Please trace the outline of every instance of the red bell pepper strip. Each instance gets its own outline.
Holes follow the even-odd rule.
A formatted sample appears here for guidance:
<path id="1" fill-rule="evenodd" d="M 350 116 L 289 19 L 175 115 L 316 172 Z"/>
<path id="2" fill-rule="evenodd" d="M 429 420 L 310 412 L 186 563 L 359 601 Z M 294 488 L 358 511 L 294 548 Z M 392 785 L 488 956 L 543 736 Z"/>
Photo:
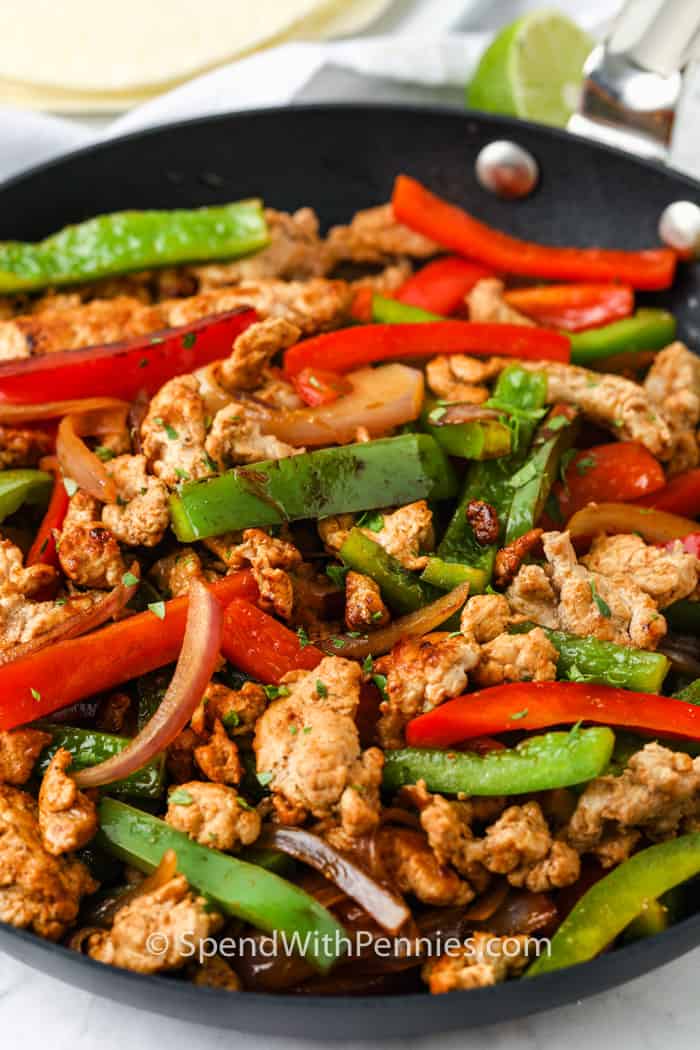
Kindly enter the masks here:
<path id="1" fill-rule="evenodd" d="M 474 218 L 462 209 L 439 198 L 413 178 L 401 174 L 396 180 L 392 200 L 393 210 L 398 221 L 431 238 L 445 248 L 505 273 L 524 275 L 546 280 L 608 282 L 620 281 L 638 289 L 654 290 L 668 288 L 673 282 L 677 258 L 673 250 L 663 249 L 636 252 L 547 246 L 521 240 L 494 229 Z"/>
<path id="2" fill-rule="evenodd" d="M 456 319 L 436 322 L 397 324 L 375 324 L 348 328 L 320 335 L 297 344 L 284 353 L 284 369 L 291 377 L 305 368 L 331 367 L 335 372 L 344 372 L 376 362 L 397 359 L 424 358 L 447 353 L 464 353 L 489 356 L 494 355 L 524 359 L 568 362 L 570 355 L 569 339 L 555 331 L 519 325 L 473 323 Z"/>
<path id="3" fill-rule="evenodd" d="M 407 727 L 407 740 L 410 746 L 441 747 L 452 746 L 471 737 L 496 734 L 516 730 L 531 730 L 583 721 L 633 729 L 644 733 L 700 740 L 700 706 L 662 696 L 595 684 L 564 682 L 518 682 L 493 687 L 456 698 L 413 720 Z"/>
<path id="4" fill-rule="evenodd" d="M 449 316 L 463 307 L 465 298 L 478 281 L 495 275 L 492 270 L 457 256 L 448 256 L 429 262 L 415 274 L 409 277 L 394 296 L 400 302 L 420 308 L 433 313 Z"/>
<path id="5" fill-rule="evenodd" d="M 635 501 L 636 505 L 650 507 L 690 518 L 700 517 L 700 468 L 696 468 L 674 478 L 663 488 L 651 494 L 643 496 Z"/>
<path id="6" fill-rule="evenodd" d="M 309 406 L 315 406 L 332 403 L 341 396 L 350 393 L 352 389 L 351 384 L 337 373 L 324 369 L 307 367 L 292 377 L 293 386 L 301 399 Z"/>
<path id="7" fill-rule="evenodd" d="M 568 465 L 565 474 L 565 481 L 556 483 L 553 491 L 563 517 L 567 519 L 590 502 L 600 503 L 613 501 L 620 502 L 631 501 L 647 493 L 654 493 L 664 487 L 665 477 L 662 467 L 654 457 L 639 443 L 630 441 L 607 444 L 577 452 Z"/>
<path id="8" fill-rule="evenodd" d="M 230 353 L 234 339 L 258 318 L 254 310 L 244 308 L 210 316 L 184 326 L 151 333 L 124 342 L 40 355 L 0 365 L 0 403 L 29 404 L 102 396 L 131 400 L 142 390 L 151 396 L 168 380 L 177 375 L 190 372 Z"/>
<path id="9" fill-rule="evenodd" d="M 7 730 L 45 716 L 97 693 L 105 691 L 177 660 L 184 636 L 188 601 L 185 596 L 166 602 L 163 619 L 148 611 L 111 624 L 89 634 L 55 644 L 0 667 L 0 730 Z M 250 571 L 243 571 L 226 577 L 211 585 L 211 590 L 223 606 L 236 597 L 257 598 L 257 587 Z"/>
<path id="10" fill-rule="evenodd" d="M 634 291 L 630 286 L 619 284 L 575 284 L 571 285 L 547 285 L 513 290 L 505 292 L 505 300 L 513 307 L 540 324 L 573 332 L 602 326 L 631 315 L 634 309 Z"/>
<path id="11" fill-rule="evenodd" d="M 690 534 L 680 540 L 683 549 L 686 553 L 693 554 L 696 558 L 700 559 L 700 531 Z M 677 540 L 673 540 L 659 545 L 670 551 L 674 549 Z"/>
<path id="12" fill-rule="evenodd" d="M 68 508 L 69 498 L 60 471 L 56 470 L 54 474 L 54 484 L 50 501 L 33 543 L 27 555 L 26 565 L 44 564 L 58 567 L 58 560 L 54 530 L 60 531 Z"/>

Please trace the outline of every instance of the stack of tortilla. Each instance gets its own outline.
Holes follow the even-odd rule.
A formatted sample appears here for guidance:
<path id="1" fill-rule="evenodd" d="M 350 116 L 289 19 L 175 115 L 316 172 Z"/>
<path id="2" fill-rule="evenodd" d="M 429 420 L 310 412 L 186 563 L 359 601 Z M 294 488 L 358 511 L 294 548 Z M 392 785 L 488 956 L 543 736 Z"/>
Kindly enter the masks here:
<path id="1" fill-rule="evenodd" d="M 199 74 L 267 46 L 290 40 L 309 40 L 348 35 L 364 28 L 388 7 L 392 0 L 116 0 L 0 0 L 0 103 L 64 113 L 114 112 L 130 108 Z"/>

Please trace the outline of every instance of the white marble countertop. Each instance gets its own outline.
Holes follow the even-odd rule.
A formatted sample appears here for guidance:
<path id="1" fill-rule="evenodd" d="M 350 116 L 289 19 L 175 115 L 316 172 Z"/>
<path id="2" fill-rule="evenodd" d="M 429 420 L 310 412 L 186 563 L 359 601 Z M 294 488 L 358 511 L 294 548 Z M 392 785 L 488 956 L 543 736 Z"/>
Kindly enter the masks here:
<path id="1" fill-rule="evenodd" d="M 473 1031 L 417 1040 L 403 1039 L 400 1044 L 418 1050 L 455 1050 L 466 1047 L 481 1047 L 486 1040 L 490 1050 L 588 1050 L 593 1046 L 629 1050 L 690 1050 L 697 1046 L 700 1023 L 700 998 L 697 993 L 700 952 L 699 948 L 678 961 L 606 994 L 526 1020 Z M 0 954 L 0 1028 L 3 1046 L 34 1050 L 118 1050 L 151 1050 L 164 1046 L 171 1050 L 238 1050 L 303 1050 L 313 1045 L 300 1040 L 259 1037 L 172 1020 L 100 999 L 38 973 Z M 390 1044 L 353 1043 L 350 1039 L 333 1046 L 365 1048 Z"/>

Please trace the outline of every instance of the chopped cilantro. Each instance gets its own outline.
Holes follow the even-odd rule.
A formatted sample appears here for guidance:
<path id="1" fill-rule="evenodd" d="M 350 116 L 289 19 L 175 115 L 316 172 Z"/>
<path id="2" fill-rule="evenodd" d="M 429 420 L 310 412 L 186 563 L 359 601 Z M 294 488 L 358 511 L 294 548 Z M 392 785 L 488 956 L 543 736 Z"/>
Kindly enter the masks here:
<path id="1" fill-rule="evenodd" d="M 138 363 L 138 368 L 143 368 L 148 367 L 149 363 L 148 359 L 146 358 L 141 358 Z"/>
<path id="2" fill-rule="evenodd" d="M 386 676 L 381 674 L 372 674 L 372 680 L 381 694 L 384 700 L 388 699 L 388 695 L 386 690 L 387 682 Z"/>
<path id="3" fill-rule="evenodd" d="M 364 674 L 370 674 L 373 669 L 373 658 L 371 655 L 367 655 L 364 660 L 362 666 L 362 670 Z"/>
<path id="4" fill-rule="evenodd" d="M 590 584 L 591 594 L 594 602 L 600 614 L 606 618 L 611 618 L 611 610 L 608 604 L 600 595 L 597 590 L 595 579 L 591 576 Z"/>
<path id="5" fill-rule="evenodd" d="M 313 727 L 309 725 L 310 726 L 304 726 L 303 728 L 303 732 L 305 735 L 309 734 L 312 730 Z"/>
<path id="6" fill-rule="evenodd" d="M 528 714 L 528 708 L 525 708 L 512 714 L 509 717 L 510 720 L 519 720 L 525 718 Z"/>
<path id="7" fill-rule="evenodd" d="M 596 460 L 594 456 L 589 455 L 582 458 L 576 462 L 575 467 L 576 471 L 580 476 L 584 476 L 590 470 L 597 465 Z"/>
<path id="8" fill-rule="evenodd" d="M 256 774 L 258 782 L 263 786 L 269 785 L 272 779 L 272 772 L 260 772 Z"/>
<path id="9" fill-rule="evenodd" d="M 169 804 L 187 806 L 193 804 L 194 800 L 191 794 L 186 790 L 182 788 L 179 788 L 169 794 L 168 799 Z"/>
<path id="10" fill-rule="evenodd" d="M 175 473 L 178 480 L 182 481 L 186 481 L 190 479 L 188 472 L 181 468 L 175 466 Z"/>
<path id="11" fill-rule="evenodd" d="M 443 418 L 446 415 L 447 411 L 446 407 L 441 405 L 433 409 L 430 413 L 428 417 L 429 423 L 434 424 L 438 424 Z"/>
<path id="12" fill-rule="evenodd" d="M 47 548 L 48 544 L 49 536 L 45 537 L 40 547 L 39 553 L 42 555 L 44 554 Z"/>
<path id="13" fill-rule="evenodd" d="M 195 332 L 188 332 L 183 336 L 182 340 L 182 344 L 185 349 L 189 349 L 193 347 L 196 342 L 197 336 Z"/>
<path id="14" fill-rule="evenodd" d="M 560 461 L 559 472 L 560 478 L 564 487 L 564 491 L 568 493 L 567 471 L 572 461 L 577 454 L 576 449 L 568 449 L 562 456 Z"/>
<path id="15" fill-rule="evenodd" d="M 302 625 L 297 629 L 296 633 L 300 643 L 300 647 L 303 648 L 311 644 L 308 634 L 306 630 Z"/>
<path id="16" fill-rule="evenodd" d="M 278 686 L 270 684 L 263 687 L 266 696 L 268 700 L 272 700 L 288 696 L 290 692 L 288 688 L 284 685 Z"/>
<path id="17" fill-rule="evenodd" d="M 125 586 L 134 586 L 140 582 L 138 577 L 131 572 L 127 571 L 122 577 L 121 583 Z"/>
<path id="18" fill-rule="evenodd" d="M 79 487 L 76 481 L 69 477 L 64 477 L 63 481 L 66 492 L 70 498 L 77 492 Z"/>
<path id="19" fill-rule="evenodd" d="M 328 688 L 322 680 L 318 679 L 316 681 L 316 687 L 315 685 L 317 695 L 323 698 L 327 697 L 328 693 Z"/>
<path id="20" fill-rule="evenodd" d="M 151 345 L 159 344 L 164 342 L 164 337 L 159 335 L 153 335 L 149 341 Z"/>
<path id="21" fill-rule="evenodd" d="M 559 414 L 546 421 L 545 427 L 549 432 L 558 431 L 570 425 L 570 420 L 564 414 Z"/>
<path id="22" fill-rule="evenodd" d="M 335 564 L 330 564 L 326 566 L 326 574 L 331 581 L 339 588 L 343 588 L 345 584 L 345 579 L 348 571 L 348 568 L 344 566 Z"/>
<path id="23" fill-rule="evenodd" d="M 230 710 L 223 715 L 220 719 L 224 727 L 228 730 L 233 729 L 239 726 L 241 721 L 239 714 L 236 710 Z"/>
<path id="24" fill-rule="evenodd" d="M 358 527 L 365 528 L 373 532 L 380 532 L 384 526 L 384 518 L 380 511 L 365 511 L 356 522 Z"/>
<path id="25" fill-rule="evenodd" d="M 98 459 L 103 462 L 107 462 L 116 457 L 116 454 L 113 450 L 103 445 L 98 445 L 93 450 Z"/>
<path id="26" fill-rule="evenodd" d="M 377 622 L 381 620 L 383 616 L 383 610 L 377 610 L 371 613 L 371 622 Z"/>
<path id="27" fill-rule="evenodd" d="M 308 378 L 309 385 L 317 389 L 322 389 L 322 385 L 315 375 L 311 374 Z"/>
<path id="28" fill-rule="evenodd" d="M 168 440 L 176 440 L 178 437 L 178 433 L 176 429 L 170 424 L 165 422 L 162 424 Z"/>
<path id="29" fill-rule="evenodd" d="M 296 735 L 298 732 L 298 727 L 294 724 L 290 724 L 289 727 L 289 731 L 291 735 Z"/>
<path id="30" fill-rule="evenodd" d="M 62 606 L 66 605 L 67 601 L 67 597 L 61 597 L 56 599 L 54 604 L 57 606 Z"/>
<path id="31" fill-rule="evenodd" d="M 149 603 L 147 607 L 149 611 L 153 613 L 157 617 L 162 620 L 164 620 L 166 615 L 165 601 L 160 600 L 155 602 Z"/>
<path id="32" fill-rule="evenodd" d="M 33 699 L 37 702 L 41 700 L 41 693 L 37 690 L 31 686 L 30 693 Z"/>
<path id="33" fill-rule="evenodd" d="M 202 461 L 207 469 L 214 473 L 218 473 L 218 466 L 208 453 L 204 453 Z"/>
<path id="34" fill-rule="evenodd" d="M 255 808 L 249 804 L 246 799 L 239 795 L 238 794 L 237 800 L 239 807 L 247 811 L 251 811 Z"/>
<path id="35" fill-rule="evenodd" d="M 345 647 L 346 643 L 344 639 L 338 636 L 335 636 L 330 639 L 332 644 L 334 648 L 341 649 Z"/>

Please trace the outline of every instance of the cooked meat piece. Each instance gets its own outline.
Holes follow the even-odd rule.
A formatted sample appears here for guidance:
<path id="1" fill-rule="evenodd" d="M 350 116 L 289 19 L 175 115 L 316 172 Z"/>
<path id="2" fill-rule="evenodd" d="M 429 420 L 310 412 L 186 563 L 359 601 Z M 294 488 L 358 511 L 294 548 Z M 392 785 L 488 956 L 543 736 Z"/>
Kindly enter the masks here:
<path id="1" fill-rule="evenodd" d="M 361 834 L 375 827 L 379 819 L 379 791 L 384 755 L 374 747 L 362 753 L 354 717 L 358 706 L 362 673 L 358 664 L 336 657 L 325 657 L 314 671 L 290 672 L 283 680 L 290 694 L 272 702 L 257 723 L 254 744 L 258 774 L 268 776 L 278 818 L 284 823 L 301 823 L 308 813 L 320 819 L 339 815 L 345 832 L 351 835 Z"/>
<path id="2" fill-rule="evenodd" d="M 167 596 L 177 597 L 188 593 L 193 580 L 206 580 L 211 578 L 212 573 L 204 570 L 200 557 L 194 549 L 184 546 L 155 562 L 149 571 L 149 575 L 152 579 L 158 591 Z"/>
<path id="3" fill-rule="evenodd" d="M 263 369 L 261 384 L 254 392 L 255 401 L 265 405 L 274 410 L 289 411 L 304 407 L 304 403 L 297 393 L 294 387 L 284 376 L 280 369 L 273 367 Z"/>
<path id="4" fill-rule="evenodd" d="M 589 570 L 614 579 L 621 576 L 629 580 L 653 599 L 659 608 L 663 608 L 692 594 L 696 589 L 700 572 L 700 561 L 693 555 L 685 552 L 681 542 L 677 540 L 671 552 L 653 545 L 647 545 L 643 538 L 635 534 L 621 534 L 613 536 L 598 536 L 594 540 L 589 553 L 580 560 Z"/>
<path id="5" fill-rule="evenodd" d="M 182 783 L 196 779 L 196 775 L 194 754 L 195 748 L 204 743 L 206 738 L 197 734 L 193 729 L 188 727 L 181 731 L 167 748 L 166 766 L 171 779 L 177 783 Z"/>
<path id="6" fill-rule="evenodd" d="M 254 281 L 271 278 L 290 280 L 306 280 L 310 278 L 324 276 L 328 268 L 322 247 L 317 216 L 311 208 L 304 207 L 291 214 L 269 208 L 265 210 L 270 240 L 266 248 L 254 254 L 235 261 L 215 263 L 188 268 L 196 280 L 200 291 L 204 292 L 245 281 Z"/>
<path id="7" fill-rule="evenodd" d="M 498 539 L 500 526 L 497 511 L 492 505 L 482 500 L 471 500 L 466 507 L 466 517 L 476 540 L 480 545 L 485 546 L 495 543 Z"/>
<path id="8" fill-rule="evenodd" d="M 610 868 L 622 863 L 630 857 L 641 838 L 641 832 L 634 829 L 625 829 L 616 828 L 605 833 L 601 840 L 588 851 L 594 855 L 604 869 Z"/>
<path id="9" fill-rule="evenodd" d="M 465 605 L 461 613 L 460 628 L 464 635 L 475 639 L 480 645 L 492 641 L 506 631 L 511 619 L 511 612 L 507 599 L 501 594 L 485 594 L 471 597 Z"/>
<path id="10" fill-rule="evenodd" d="M 214 723 L 213 731 L 208 741 L 194 748 L 194 756 L 197 764 L 208 779 L 219 784 L 236 784 L 241 780 L 242 770 L 237 745 L 230 739 L 221 721 L 217 719 Z"/>
<path id="11" fill-rule="evenodd" d="M 23 785 L 30 777 L 37 759 L 42 751 L 52 740 L 51 734 L 33 728 L 21 728 L 15 730 L 0 732 L 0 784 Z"/>
<path id="12" fill-rule="evenodd" d="M 307 281 L 285 281 L 273 279 L 254 281 L 246 280 L 235 286 L 207 292 L 189 298 L 162 302 L 159 307 L 166 325 L 183 325 L 210 315 L 243 307 L 253 307 L 261 318 L 282 318 L 297 326 L 306 335 L 337 327 L 348 319 L 353 293 L 351 287 L 344 281 L 335 281 L 322 278 L 314 278 Z"/>
<path id="13" fill-rule="evenodd" d="M 376 663 L 376 670 L 387 677 L 386 690 L 388 697 L 380 706 L 380 716 L 377 727 L 379 741 L 384 748 L 399 748 L 405 745 L 404 734 L 405 727 L 412 718 L 465 691 L 468 673 L 478 664 L 480 653 L 479 646 L 473 639 L 459 636 L 442 636 L 438 640 L 406 638 L 399 641 L 390 654 Z"/>
<path id="14" fill-rule="evenodd" d="M 53 757 L 43 777 L 39 794 L 39 824 L 43 845 L 47 852 L 55 856 L 82 848 L 93 838 L 98 828 L 97 810 L 94 801 L 76 787 L 74 780 L 67 772 L 72 762 L 72 756 L 66 749 L 60 748 Z"/>
<path id="15" fill-rule="evenodd" d="M 479 662 L 472 674 L 473 683 L 483 688 L 507 682 L 530 681 L 555 681 L 558 656 L 558 652 L 539 626 L 524 634 L 501 634 L 482 647 Z"/>
<path id="16" fill-rule="evenodd" d="M 544 531 L 540 528 L 534 528 L 519 537 L 506 547 L 499 549 L 496 555 L 494 569 L 494 582 L 498 587 L 505 588 L 511 584 L 522 562 L 538 544 Z"/>
<path id="17" fill-rule="evenodd" d="M 522 618 L 552 629 L 557 629 L 560 625 L 558 609 L 558 598 L 549 576 L 541 565 L 527 564 L 521 566 L 515 578 L 506 591 L 507 599 L 514 614 Z"/>
<path id="18" fill-rule="evenodd" d="M 354 292 L 367 288 L 371 289 L 374 294 L 390 297 L 399 290 L 412 273 L 413 267 L 408 259 L 403 258 L 386 266 L 378 273 L 362 276 L 350 282 Z"/>
<path id="19" fill-rule="evenodd" d="M 273 611 L 286 620 L 291 619 L 294 597 L 292 582 L 288 572 L 301 565 L 301 554 L 293 544 L 285 540 L 271 536 L 261 528 L 245 529 L 239 542 L 231 533 L 205 540 L 205 545 L 216 554 L 232 571 L 249 565 L 259 589 L 262 607 Z"/>
<path id="20" fill-rule="evenodd" d="M 131 713 L 132 705 L 131 697 L 126 692 L 115 692 L 104 697 L 99 703 L 95 715 L 95 728 L 102 732 L 116 734 L 123 734 Z"/>
<path id="21" fill-rule="evenodd" d="M 124 455 L 111 460 L 107 466 L 107 472 L 114 481 L 117 489 L 117 502 L 103 507 L 102 520 L 118 541 L 130 546 L 140 546 L 153 547 L 161 541 L 170 523 L 167 488 L 162 481 L 147 474 L 145 455 Z"/>
<path id="22" fill-rule="evenodd" d="M 82 896 L 96 892 L 99 886 L 83 863 L 72 858 L 51 856 L 44 848 L 39 827 L 37 802 L 26 792 L 8 786 L 0 786 L 0 920 L 20 928 L 29 928 L 41 936 L 54 941 L 60 939 L 77 918 Z"/>
<path id="23" fill-rule="evenodd" d="M 465 846 L 465 859 L 471 863 L 478 862 L 493 874 L 504 874 L 512 885 L 526 888 L 536 893 L 570 885 L 578 879 L 580 872 L 580 861 L 576 850 L 564 842 L 554 841 L 538 803 L 531 801 L 508 807 L 495 823 L 489 826 L 484 837 Z"/>
<path id="24" fill-rule="evenodd" d="M 178 970 L 197 954 L 201 944 L 221 927 L 221 916 L 207 909 L 207 902 L 201 897 L 195 897 L 183 875 L 177 875 L 157 889 L 133 899 L 117 912 L 111 930 L 94 932 L 87 941 L 87 952 L 90 957 L 103 963 L 145 974 Z"/>
<path id="25" fill-rule="evenodd" d="M 253 390 L 260 385 L 266 368 L 275 354 L 295 344 L 299 339 L 301 333 L 299 328 L 284 318 L 271 318 L 252 325 L 237 337 L 233 345 L 233 351 L 229 357 L 220 362 L 215 374 L 219 383 L 224 389 L 233 393 L 242 390 Z"/>
<path id="26" fill-rule="evenodd" d="M 436 959 L 431 959 L 422 966 L 421 975 L 431 994 L 442 994 L 454 991 L 488 987 L 504 981 L 510 975 L 519 973 L 527 965 L 528 936 L 522 935 L 500 938 L 486 931 L 475 931 L 457 953 L 447 953 Z M 520 947 L 520 952 L 513 951 L 517 943 Z"/>
<path id="27" fill-rule="evenodd" d="M 185 833 L 193 840 L 205 846 L 225 851 L 234 851 L 242 846 L 252 844 L 259 836 L 261 829 L 261 820 L 257 811 L 241 801 L 233 789 L 222 784 L 193 781 L 184 783 L 170 792 L 166 820 L 168 824 Z"/>
<path id="28" fill-rule="evenodd" d="M 210 461 L 205 448 L 207 433 L 207 415 L 204 402 L 200 394 L 198 380 L 194 375 L 181 375 L 167 382 L 152 399 L 148 412 L 141 426 L 141 440 L 143 452 L 153 473 L 172 489 L 181 480 L 195 480 L 211 476 L 218 467 Z"/>
<path id="29" fill-rule="evenodd" d="M 591 850 L 610 834 L 631 829 L 642 830 L 651 839 L 663 839 L 675 835 L 684 818 L 694 815 L 698 809 L 700 782 L 700 758 L 693 759 L 685 753 L 675 752 L 653 741 L 631 756 L 621 776 L 602 776 L 590 782 L 579 798 L 577 806 L 566 830 L 566 840 L 581 853 Z"/>
<path id="30" fill-rule="evenodd" d="M 534 326 L 534 322 L 509 305 L 504 298 L 505 283 L 497 278 L 484 278 L 476 283 L 467 297 L 468 310 L 471 322 Z"/>
<path id="31" fill-rule="evenodd" d="M 459 354 L 439 355 L 430 360 L 426 367 L 426 377 L 428 385 L 433 394 L 445 400 L 473 404 L 482 404 L 489 396 L 489 390 L 486 384 L 497 376 L 504 369 L 507 359 L 499 358 L 479 359 Z"/>
<path id="32" fill-rule="evenodd" d="M 420 552 L 425 549 L 431 550 L 434 546 L 434 534 L 432 522 L 432 512 L 425 500 L 420 500 L 392 511 L 388 510 L 375 512 L 383 517 L 383 527 L 377 531 L 360 526 L 361 531 L 409 569 L 420 569 L 425 567 L 428 558 Z M 347 538 L 349 532 L 356 523 L 353 514 L 342 514 L 322 519 L 318 522 L 318 531 L 329 553 L 337 553 Z"/>
<path id="33" fill-rule="evenodd" d="M 224 725 L 229 735 L 242 735 L 253 731 L 257 721 L 267 707 L 267 700 L 263 687 L 256 683 L 248 681 L 237 691 L 217 682 L 209 682 L 202 701 L 196 710 L 191 720 L 192 728 L 201 736 L 206 736 L 218 720 Z"/>
<path id="34" fill-rule="evenodd" d="M 481 861 L 472 858 L 469 851 L 475 839 L 470 824 L 474 818 L 474 811 L 471 801 L 449 801 L 440 795 L 430 795 L 425 789 L 424 782 L 420 782 L 413 791 L 413 802 L 419 806 L 421 825 L 427 836 L 428 843 L 439 863 L 444 866 L 451 865 L 467 880 L 474 894 L 483 892 L 491 878 Z M 406 794 L 412 789 L 406 789 Z"/>
<path id="35" fill-rule="evenodd" d="M 379 264 L 389 261 L 395 256 L 407 256 L 417 258 L 427 258 L 440 252 L 441 248 L 436 243 L 404 226 L 395 219 L 391 204 L 385 204 L 357 212 L 348 226 L 334 226 L 329 232 L 325 245 L 326 253 L 333 263 L 344 261 Z"/>
<path id="36" fill-rule="evenodd" d="M 279 460 L 304 452 L 304 448 L 296 448 L 280 440 L 271 434 L 263 433 L 263 427 L 267 414 L 263 408 L 253 402 L 234 401 L 218 411 L 215 416 L 205 442 L 205 454 L 211 464 L 222 470 L 236 465 L 256 463 L 265 460 Z"/>
<path id="37" fill-rule="evenodd" d="M 317 523 L 318 532 L 328 553 L 335 554 L 340 550 L 355 522 L 355 516 L 349 513 L 319 519 Z M 377 534 L 372 533 L 373 537 Z"/>
<path id="38" fill-rule="evenodd" d="M 100 505 L 96 499 L 79 490 L 71 497 L 57 548 L 61 567 L 66 576 L 81 586 L 103 589 L 109 589 L 119 584 L 127 568 L 118 543 L 110 529 L 103 524 L 100 517 Z"/>
<path id="39" fill-rule="evenodd" d="M 0 470 L 35 466 L 42 457 L 51 453 L 54 445 L 54 440 L 50 434 L 39 429 L 25 428 L 16 428 L 8 426 L 0 425 Z"/>
<path id="40" fill-rule="evenodd" d="M 661 460 L 669 460 L 673 450 L 672 436 L 667 423 L 657 411 L 646 390 L 635 382 L 618 375 L 597 373 L 577 366 L 550 362 L 521 362 L 522 367 L 536 371 L 544 370 L 547 374 L 548 386 L 547 400 L 551 403 L 561 402 L 576 405 L 587 418 L 613 432 L 618 439 L 637 441 L 644 445 L 652 455 Z"/>
<path id="41" fill-rule="evenodd" d="M 215 955 L 206 958 L 202 965 L 198 966 L 192 978 L 192 983 L 197 986 L 215 988 L 231 992 L 236 992 L 242 989 L 240 980 L 227 961 L 219 955 Z"/>
<path id="42" fill-rule="evenodd" d="M 644 383 L 645 389 L 651 401 L 669 425 L 674 447 L 667 470 L 671 476 L 696 467 L 700 461 L 700 447 L 697 428 L 700 423 L 700 359 L 681 342 L 674 342 L 656 355 Z"/>
<path id="43" fill-rule="evenodd" d="M 425 904 L 436 906 L 465 905 L 474 898 L 474 892 L 468 883 L 459 878 L 455 871 L 447 865 L 440 863 L 421 832 L 411 828 L 384 825 L 375 836 L 375 849 L 379 871 L 391 886 L 402 893 L 410 894 Z"/>
<path id="44" fill-rule="evenodd" d="M 346 574 L 345 585 L 345 622 L 348 630 L 361 631 L 386 625 L 390 619 L 390 613 L 382 599 L 379 586 L 371 577 L 351 571 Z"/>

